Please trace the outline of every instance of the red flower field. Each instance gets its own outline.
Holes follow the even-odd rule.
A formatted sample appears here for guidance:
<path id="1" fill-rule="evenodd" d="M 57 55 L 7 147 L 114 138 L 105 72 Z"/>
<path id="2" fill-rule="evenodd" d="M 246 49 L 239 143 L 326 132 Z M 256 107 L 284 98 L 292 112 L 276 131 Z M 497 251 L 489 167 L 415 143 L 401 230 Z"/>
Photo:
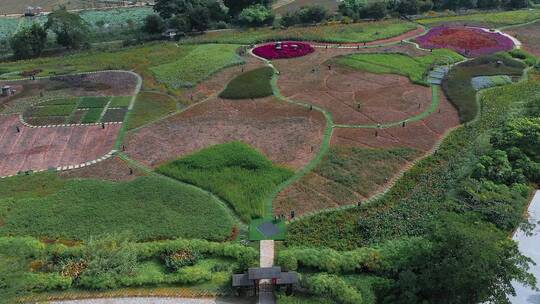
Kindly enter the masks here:
<path id="1" fill-rule="evenodd" d="M 510 38 L 496 32 L 489 32 L 481 28 L 461 27 L 453 27 L 441 26 L 433 28 L 426 34 L 416 39 L 416 42 L 423 48 L 429 49 L 442 48 L 446 48 L 451 49 L 467 57 L 473 57 L 503 51 L 507 51 L 513 49 L 514 43 Z"/>
<path id="2" fill-rule="evenodd" d="M 314 48 L 310 45 L 306 43 L 290 41 L 280 42 L 272 43 L 260 46 L 253 49 L 253 53 L 258 56 L 271 60 L 271 59 L 275 59 L 292 58 L 304 56 L 310 53 L 314 52 Z"/>

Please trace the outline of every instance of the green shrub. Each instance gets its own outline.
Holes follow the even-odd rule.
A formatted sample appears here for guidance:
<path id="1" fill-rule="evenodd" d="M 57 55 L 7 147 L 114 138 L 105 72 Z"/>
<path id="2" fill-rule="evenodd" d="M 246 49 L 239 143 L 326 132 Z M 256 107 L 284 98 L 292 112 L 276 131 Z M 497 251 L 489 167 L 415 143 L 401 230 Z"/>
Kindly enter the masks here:
<path id="1" fill-rule="evenodd" d="M 165 265 L 170 271 L 174 272 L 179 270 L 184 267 L 189 266 L 196 264 L 198 260 L 203 257 L 196 251 L 184 249 L 170 252 L 166 252 L 163 256 L 163 258 Z"/>
<path id="2" fill-rule="evenodd" d="M 362 295 L 354 288 L 349 285 L 342 279 L 339 276 L 326 274 L 315 274 L 317 275 L 308 276 L 302 280 L 302 286 L 308 290 L 308 292 L 325 297 L 329 297 L 333 299 L 338 303 L 349 304 L 359 304 L 363 303 Z"/>
<path id="3" fill-rule="evenodd" d="M 271 79 L 274 73 L 273 69 L 270 67 L 264 67 L 249 71 L 244 73 L 236 77 L 228 83 L 225 89 L 218 95 L 223 98 L 234 99 L 238 99 L 257 98 L 269 96 L 273 94 Z"/>
<path id="4" fill-rule="evenodd" d="M 55 290 L 62 290 L 70 288 L 73 283 L 71 277 L 65 277 L 55 273 L 25 273 L 23 279 L 25 287 L 28 291 L 39 292 Z"/>
<path id="5" fill-rule="evenodd" d="M 158 167 L 157 172 L 185 182 L 191 183 L 213 192 L 226 200 L 244 220 L 248 221 L 253 218 L 262 217 L 264 212 L 263 202 L 266 197 L 274 188 L 293 174 L 291 170 L 275 166 L 263 155 L 258 151 L 240 142 L 232 142 L 213 146 Z"/>

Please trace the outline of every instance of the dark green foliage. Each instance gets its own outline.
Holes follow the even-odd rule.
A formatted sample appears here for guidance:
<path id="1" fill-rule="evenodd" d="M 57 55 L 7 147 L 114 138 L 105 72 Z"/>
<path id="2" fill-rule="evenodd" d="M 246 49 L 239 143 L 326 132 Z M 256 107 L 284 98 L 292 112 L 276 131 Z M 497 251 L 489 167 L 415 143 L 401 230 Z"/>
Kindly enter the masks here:
<path id="1" fill-rule="evenodd" d="M 47 20 L 45 24 L 45 28 L 54 32 L 56 36 L 57 43 L 62 46 L 72 49 L 78 49 L 89 44 L 86 40 L 89 32 L 89 27 L 79 15 L 75 13 L 68 12 L 65 7 L 59 9 L 54 11 L 48 15 Z"/>
<path id="2" fill-rule="evenodd" d="M 142 177 L 130 182 L 118 183 L 90 180 L 76 180 L 64 181 L 51 174 L 35 175 L 1 180 L 0 192 L 5 192 L 0 201 L 0 219 L 3 224 L 0 228 L 0 235 L 29 235 L 40 237 L 70 239 L 81 239 L 110 232 L 131 231 L 137 240 L 180 237 L 193 238 L 202 238 L 221 241 L 227 238 L 231 233 L 233 221 L 224 209 L 214 200 L 204 193 L 176 182 L 156 177 Z M 218 219 L 210 222 L 206 219 Z"/>
<path id="3" fill-rule="evenodd" d="M 184 250 L 168 251 L 163 254 L 162 258 L 167 269 L 172 272 L 177 271 L 184 267 L 188 266 L 192 266 L 197 263 L 198 260 L 202 258 L 202 256 L 199 252 L 188 249 L 182 249 Z"/>
<path id="4" fill-rule="evenodd" d="M 224 3 L 227 8 L 229 8 L 229 12 L 231 16 L 236 16 L 246 8 L 253 5 L 260 4 L 266 7 L 267 7 L 271 4 L 271 0 L 224 0 Z"/>
<path id="5" fill-rule="evenodd" d="M 268 8 L 262 5 L 258 4 L 246 8 L 242 10 L 238 17 L 238 21 L 241 25 L 251 27 L 255 27 L 272 24 L 275 17 L 272 11 Z"/>
<path id="6" fill-rule="evenodd" d="M 219 1 L 215 0 L 158 0 L 154 6 L 154 10 L 158 13 L 161 18 L 165 19 L 171 28 L 186 32 L 190 32 L 194 30 L 199 31 L 203 31 L 207 30 L 211 23 L 227 21 L 227 16 L 226 11 L 222 6 Z M 162 32 L 165 28 L 165 23 L 158 21 L 157 17 L 152 17 L 151 23 L 154 25 L 144 27 L 147 32 L 156 34 Z"/>
<path id="7" fill-rule="evenodd" d="M 25 59 L 40 56 L 45 47 L 47 39 L 47 32 L 39 23 L 34 23 L 29 27 L 23 28 L 16 33 L 10 38 L 9 43 L 14 55 L 15 59 Z"/>
<path id="8" fill-rule="evenodd" d="M 269 96 L 273 94 L 271 83 L 271 79 L 274 73 L 273 69 L 270 67 L 263 67 L 250 71 L 246 72 L 236 77 L 228 83 L 225 89 L 220 93 L 220 97 L 231 99 L 238 99 L 257 98 Z"/>
<path id="9" fill-rule="evenodd" d="M 146 17 L 144 21 L 143 29 L 146 33 L 153 34 L 160 34 L 164 32 L 166 28 L 166 25 L 164 21 L 160 16 L 155 14 L 151 14 Z"/>
<path id="10" fill-rule="evenodd" d="M 185 182 L 190 183 L 211 191 L 226 200 L 245 221 L 263 216 L 264 209 L 263 202 L 267 195 L 278 185 L 293 174 L 291 170 L 275 166 L 260 152 L 241 142 L 232 142 L 213 146 L 158 167 L 157 172 Z"/>
<path id="11" fill-rule="evenodd" d="M 315 275 L 304 278 L 302 284 L 309 292 L 319 296 L 328 297 L 334 299 L 337 303 L 350 304 L 362 304 L 363 302 L 362 295 L 355 289 L 350 286 L 342 279 L 339 276 L 326 274 L 317 274 Z"/>
<path id="12" fill-rule="evenodd" d="M 324 7 L 320 5 L 312 5 L 303 7 L 296 11 L 292 12 L 288 12 L 280 18 L 280 25 L 287 27 L 297 24 L 314 24 L 319 23 L 327 19 L 328 15 L 328 10 Z"/>
<path id="13" fill-rule="evenodd" d="M 451 69 L 444 81 L 442 86 L 446 95 L 458 110 L 461 122 L 469 122 L 477 116 L 479 108 L 476 99 L 476 92 L 472 86 L 471 79 L 476 76 L 506 75 L 515 76 L 520 76 L 525 66 L 523 63 L 509 58 L 505 56 L 492 55 L 478 58 L 458 65 Z M 496 64 L 500 60 L 502 64 Z"/>

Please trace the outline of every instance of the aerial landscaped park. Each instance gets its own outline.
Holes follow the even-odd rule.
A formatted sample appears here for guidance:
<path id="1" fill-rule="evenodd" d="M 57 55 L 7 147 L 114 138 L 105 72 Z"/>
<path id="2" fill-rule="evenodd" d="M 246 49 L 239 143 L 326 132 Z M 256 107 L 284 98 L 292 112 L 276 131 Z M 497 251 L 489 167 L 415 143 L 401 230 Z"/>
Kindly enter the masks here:
<path id="1" fill-rule="evenodd" d="M 537 233 L 533 219 L 540 201 L 533 198 L 540 179 L 540 8 L 534 1 L 514 7 L 520 1 L 504 1 L 494 7 L 462 7 L 431 1 L 403 0 L 394 5 L 379 0 L 252 1 L 244 7 L 232 0 L 157 0 L 153 6 L 135 0 L 131 7 L 90 8 L 80 0 L 49 12 L 26 9 L 25 17 L 15 16 L 16 2 L 6 4 L 0 25 L 0 71 L 0 303 L 104 304 L 111 297 L 123 303 L 276 303 L 288 304 L 487 303 L 524 304 L 537 299 L 538 249 L 527 245 Z"/>

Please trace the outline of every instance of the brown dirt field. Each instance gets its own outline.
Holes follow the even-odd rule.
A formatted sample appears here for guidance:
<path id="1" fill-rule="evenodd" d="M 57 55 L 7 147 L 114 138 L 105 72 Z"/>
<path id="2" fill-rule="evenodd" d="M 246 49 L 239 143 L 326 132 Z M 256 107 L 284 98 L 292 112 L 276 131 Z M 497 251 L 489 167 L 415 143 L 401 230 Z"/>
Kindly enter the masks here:
<path id="1" fill-rule="evenodd" d="M 96 159 L 108 153 L 113 147 L 120 125 L 107 125 L 104 130 L 99 126 L 87 126 L 52 128 L 27 128 L 19 122 L 18 114 L 8 116 L 0 116 L 0 176 L 15 174 L 21 171 L 46 169 L 79 164 Z M 16 126 L 20 128 L 20 132 L 16 133 Z"/>
<path id="2" fill-rule="evenodd" d="M 193 88 L 184 90 L 182 93 L 183 100 L 187 101 L 188 104 L 193 104 L 213 96 L 217 96 L 225 87 L 229 81 L 242 73 L 261 67 L 265 66 L 263 62 L 256 58 L 248 54 L 248 55 L 242 57 L 245 61 L 245 65 L 240 65 L 227 68 L 213 75 L 208 79 L 200 83 Z"/>
<path id="3" fill-rule="evenodd" d="M 107 180 L 115 182 L 121 182 L 130 181 L 145 174 L 135 168 L 129 166 L 128 163 L 117 157 L 113 157 L 91 166 L 60 172 L 59 175 L 64 178 L 73 179 L 79 178 L 84 179 L 92 179 Z M 133 174 L 130 174 L 130 167 L 133 171 Z"/>
<path id="4" fill-rule="evenodd" d="M 363 166 L 356 166 L 355 170 L 349 170 L 351 176 L 359 176 L 359 183 L 353 187 L 348 187 L 344 184 L 325 177 L 337 175 L 346 177 L 349 173 L 345 172 L 328 172 L 324 165 L 324 161 L 314 170 L 281 192 L 273 203 L 274 214 L 288 214 L 292 209 L 299 215 L 323 209 L 336 207 L 358 203 L 385 189 L 396 177 L 398 173 L 404 170 L 411 164 L 412 158 L 408 159 L 384 157 L 383 159 L 372 161 Z M 446 131 L 459 124 L 459 118 L 456 110 L 446 99 L 441 91 L 439 108 L 441 112 L 437 111 L 423 120 L 406 124 L 405 128 L 397 127 L 379 130 L 376 138 L 374 129 L 352 129 L 338 128 L 334 129 L 331 141 L 332 148 L 350 148 L 383 149 L 380 153 L 397 148 L 409 148 L 417 151 L 415 155 L 419 157 L 432 148 L 441 138 Z M 356 155 L 351 155 L 347 162 L 360 162 Z"/>
<path id="5" fill-rule="evenodd" d="M 144 127 L 128 134 L 125 141 L 126 152 L 130 157 L 147 165 L 153 167 L 212 145 L 238 140 L 250 145 L 260 150 L 275 163 L 296 169 L 305 165 L 313 158 L 320 145 L 326 119 L 318 112 L 276 100 L 270 97 L 252 101 L 248 100 L 231 101 L 216 98 L 193 106 L 185 111 L 153 124 Z"/>
<path id="6" fill-rule="evenodd" d="M 328 68 L 328 60 L 338 55 L 361 52 L 365 51 L 337 49 L 319 49 L 314 53 L 299 59 L 280 60 L 274 62 L 280 73 L 278 84 L 282 94 L 295 100 L 320 106 L 331 113 L 336 124 L 373 124 L 399 121 L 423 112 L 429 105 L 431 101 L 431 91 L 428 87 L 412 84 L 407 77 L 388 74 L 376 74 L 359 71 L 339 66 L 332 66 Z M 412 53 L 409 46 L 395 46 L 390 48 L 371 49 L 371 52 L 384 50 L 391 52 Z"/>
<path id="7" fill-rule="evenodd" d="M 518 39 L 522 44 L 524 49 L 529 52 L 537 56 L 540 56 L 540 21 L 535 23 L 531 24 L 506 30 L 504 31 Z"/>

